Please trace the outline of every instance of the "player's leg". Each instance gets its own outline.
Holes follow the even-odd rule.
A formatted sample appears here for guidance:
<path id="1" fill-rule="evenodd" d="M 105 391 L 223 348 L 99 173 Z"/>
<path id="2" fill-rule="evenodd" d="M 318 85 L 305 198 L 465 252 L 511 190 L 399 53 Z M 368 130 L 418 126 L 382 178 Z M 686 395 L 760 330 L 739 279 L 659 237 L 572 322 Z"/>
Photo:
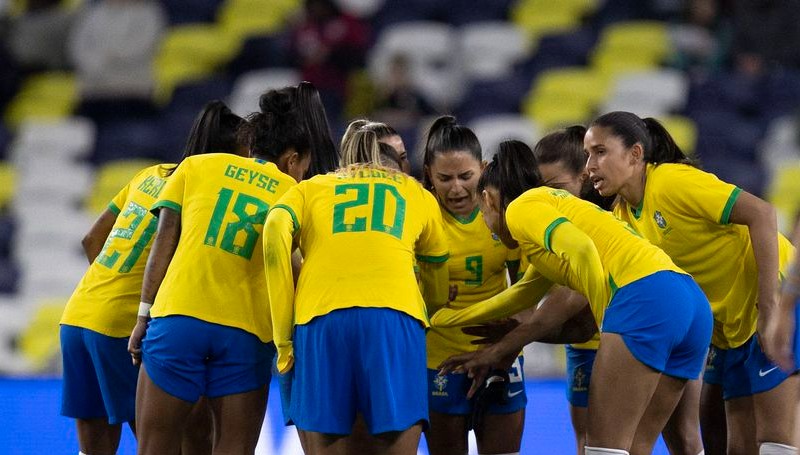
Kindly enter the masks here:
<path id="1" fill-rule="evenodd" d="M 214 436 L 212 411 L 209 401 L 206 397 L 201 397 L 193 407 L 187 421 L 183 434 L 181 445 L 181 451 L 182 455 L 210 455 L 212 452 Z"/>
<path id="2" fill-rule="evenodd" d="M 758 453 L 758 447 L 755 435 L 756 424 L 754 406 L 752 396 L 745 396 L 726 400 L 725 404 L 727 427 L 727 455 L 741 455 L 754 454 Z"/>
<path id="3" fill-rule="evenodd" d="M 630 451 L 631 455 L 645 455 L 651 453 L 659 434 L 665 429 L 667 422 L 671 419 L 686 388 L 687 381 L 662 374 L 656 390 L 648 406 L 637 427 L 633 443 Z M 674 455 L 681 455 L 688 452 L 677 452 L 670 446 L 670 453 Z M 694 452 L 687 455 L 697 455 L 703 448 L 699 448 Z M 696 400 L 693 404 L 696 409 L 699 404 Z M 699 443 L 699 435 L 695 429 L 696 435 Z"/>
<path id="4" fill-rule="evenodd" d="M 786 378 L 781 384 L 770 390 L 755 394 L 753 398 L 756 424 L 756 437 L 762 454 L 779 455 L 797 454 L 796 444 L 794 436 L 800 379 L 796 374 Z M 769 451 L 765 447 L 772 447 Z"/>
<path id="5" fill-rule="evenodd" d="M 627 348 L 621 336 L 614 333 L 603 333 L 594 366 L 592 382 L 590 387 L 586 447 L 610 449 L 629 451 L 631 447 L 637 427 L 660 381 L 661 373 L 647 366 L 636 359 Z M 675 396 L 672 402 L 673 407 L 680 396 Z M 663 426 L 666 421 L 665 417 L 663 422 L 654 424 Z"/>
<path id="6" fill-rule="evenodd" d="M 143 363 L 140 373 L 137 393 L 136 408 L 136 418 L 138 430 L 138 455 L 151 455 L 162 454 L 166 455 L 179 454 L 181 449 L 181 436 L 186 419 L 192 408 L 193 402 L 181 399 L 168 393 L 153 382 L 147 371 L 147 364 Z"/>
<path id="7" fill-rule="evenodd" d="M 662 436 L 669 450 L 671 455 L 699 455 L 703 450 L 703 444 L 700 436 L 699 409 L 702 382 L 698 379 L 687 382 L 682 396 L 662 432 Z"/>
<path id="8" fill-rule="evenodd" d="M 214 417 L 214 453 L 224 454 L 253 453 L 257 444 L 265 413 L 268 395 L 268 385 L 263 385 L 257 389 L 247 392 L 213 398 L 209 398 Z"/>
<path id="9" fill-rule="evenodd" d="M 495 397 L 495 402 L 488 403 L 486 410 L 478 425 L 474 427 L 479 454 L 506 454 L 519 453 L 520 450 L 525 418 L 525 410 L 527 402 L 523 369 L 525 360 L 519 356 L 508 371 L 509 382 L 504 397 Z"/>
<path id="10" fill-rule="evenodd" d="M 700 414 L 701 432 L 705 455 L 727 455 L 727 427 L 725 405 L 723 398 L 723 386 L 709 383 L 704 381 L 702 387 L 700 402 Z"/>
<path id="11" fill-rule="evenodd" d="M 429 412 L 430 426 L 425 432 L 428 450 L 431 455 L 463 455 L 467 453 L 468 449 L 468 415 L 460 415 L 440 413 L 432 409 Z M 465 402 L 466 401 L 465 392 L 463 392 Z"/>
<path id="12" fill-rule="evenodd" d="M 576 441 L 577 455 L 583 455 L 586 442 L 586 431 L 588 414 L 587 410 L 592 371 L 597 351 L 593 349 L 578 349 L 567 345 L 565 349 L 567 360 L 567 399 L 570 405 L 570 415 Z"/>

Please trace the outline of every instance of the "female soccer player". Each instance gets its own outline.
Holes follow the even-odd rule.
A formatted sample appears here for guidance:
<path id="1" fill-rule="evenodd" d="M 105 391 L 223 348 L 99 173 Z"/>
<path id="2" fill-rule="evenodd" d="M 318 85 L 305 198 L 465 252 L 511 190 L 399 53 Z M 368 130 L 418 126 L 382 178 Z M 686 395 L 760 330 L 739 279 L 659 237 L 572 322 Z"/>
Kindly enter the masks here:
<path id="1" fill-rule="evenodd" d="M 654 119 L 643 119 L 628 112 L 612 112 L 593 120 L 585 138 L 585 148 L 588 153 L 587 170 L 596 189 L 603 195 L 620 195 L 621 202 L 614 212 L 642 235 L 661 248 L 682 268 L 692 274 L 709 298 L 715 317 L 715 329 L 704 379 L 703 396 L 724 398 L 727 423 L 727 453 L 796 454 L 792 438 L 799 386 L 797 376 L 780 371 L 761 349 L 772 340 L 762 339 L 766 323 L 776 308 L 779 274 L 783 273 L 793 249 L 787 239 L 777 233 L 775 210 L 766 202 L 692 166 L 664 128 Z M 717 454 L 719 443 L 707 438 L 707 452 Z M 716 434 L 713 428 L 705 428 L 704 438 Z M 708 414 L 704 406 L 702 410 L 704 425 Z"/>
<path id="2" fill-rule="evenodd" d="M 493 237 L 480 216 L 476 187 L 483 167 L 481 147 L 475 134 L 468 128 L 458 124 L 452 116 L 442 116 L 433 123 L 428 131 L 423 159 L 423 184 L 438 200 L 450 249 L 448 267 L 451 287 L 457 287 L 455 300 L 448 303 L 451 308 L 466 308 L 505 290 L 509 275 L 516 281 L 519 264 L 519 250 L 506 248 L 498 237 Z M 471 343 L 475 338 L 462 332 L 460 327 L 432 328 L 427 335 L 429 404 L 431 425 L 425 434 L 429 451 L 432 455 L 468 452 L 468 430 L 475 429 L 479 453 L 519 453 L 524 423 L 524 413 L 527 400 L 524 385 L 521 355 L 508 370 L 509 387 L 501 402 L 495 400 L 485 405 L 486 409 L 475 409 L 475 400 L 468 400 L 466 394 L 472 381 L 462 373 L 439 374 L 438 365 L 450 356 L 476 350 L 477 346 Z"/>
<path id="3" fill-rule="evenodd" d="M 532 151 L 521 142 L 509 141 L 501 144 L 499 152 L 481 176 L 478 187 L 482 194 L 481 208 L 487 225 L 510 247 L 519 245 L 537 271 L 551 281 L 568 286 L 586 296 L 601 332 L 601 340 L 594 366 L 589 398 L 586 455 L 628 454 L 640 421 L 648 406 L 654 410 L 652 417 L 662 428 L 682 394 L 686 381 L 697 377 L 701 371 L 712 327 L 710 308 L 699 287 L 660 250 L 632 233 L 626 225 L 595 205 L 572 196 L 567 191 L 544 187 Z M 461 370 L 493 364 L 497 359 L 486 358 L 498 353 L 504 358 L 522 345 L 513 344 L 499 348 L 500 342 L 459 366 Z M 535 292 L 527 296 L 537 302 L 543 293 Z M 521 333 L 516 329 L 503 339 L 517 337 Z M 443 365 L 450 370 L 453 361 Z"/>
<path id="4" fill-rule="evenodd" d="M 294 370 L 290 415 L 305 440 L 306 451 L 317 454 L 347 453 L 350 433 L 359 414 L 374 437 L 368 453 L 416 454 L 422 426 L 429 420 L 425 382 L 425 327 L 429 326 L 426 306 L 432 310 L 447 303 L 447 246 L 436 201 L 419 183 L 399 171 L 381 166 L 380 147 L 374 131 L 358 130 L 342 151 L 342 163 L 357 163 L 308 180 L 287 192 L 270 212 L 266 224 L 265 257 L 267 272 L 267 285 L 280 373 Z M 290 258 L 293 246 L 298 245 L 305 260 L 295 289 L 293 285 Z M 415 254 L 420 268 L 422 296 L 411 265 Z"/>
<path id="5" fill-rule="evenodd" d="M 294 87 L 266 92 L 260 99 L 261 111 L 251 116 L 241 135 L 253 159 L 224 154 L 211 154 L 188 158 L 176 170 L 151 209 L 159 213 L 159 227 L 147 265 L 142 288 L 138 322 L 130 338 L 129 349 L 135 361 L 142 361 L 137 392 L 136 412 L 139 429 L 139 454 L 177 454 L 179 441 L 176 436 L 193 404 L 204 394 L 211 404 L 215 427 L 214 451 L 221 453 L 252 453 L 256 446 L 266 405 L 271 364 L 274 354 L 261 247 L 262 228 L 268 209 L 305 174 L 311 160 L 308 133 L 296 108 Z"/>
<path id="6" fill-rule="evenodd" d="M 350 123 L 343 137 L 342 142 L 346 142 L 350 133 L 362 129 L 367 129 L 374 132 L 377 136 L 380 143 L 384 143 L 391 146 L 397 152 L 401 165 L 401 170 L 405 173 L 411 175 L 411 167 L 406 149 L 401 137 L 394 128 L 384 123 L 370 121 L 366 119 L 359 119 Z"/>
<path id="7" fill-rule="evenodd" d="M 61 339 L 64 377 L 61 414 L 76 418 L 81 452 L 87 454 L 115 453 L 119 443 L 122 422 L 128 422 L 134 431 L 134 407 L 138 369 L 132 365 L 127 351 L 128 337 L 136 321 L 137 299 L 140 292 L 145 264 L 158 221 L 149 212 L 175 165 L 155 165 L 142 170 L 116 195 L 83 240 L 83 247 L 91 264 L 66 306 L 61 322 Z M 236 131 L 245 120 L 232 113 L 220 100 L 206 105 L 193 124 L 182 159 L 207 152 L 237 151 Z M 196 434 L 184 440 L 185 448 L 194 454 L 206 435 Z M 196 413 L 201 418 L 204 410 L 201 406 Z M 206 433 L 211 431 L 210 423 L 204 426 Z"/>
<path id="8" fill-rule="evenodd" d="M 583 144 L 586 128 L 582 126 L 574 126 L 549 134 L 540 140 L 534 149 L 539 171 L 546 186 L 564 189 L 574 195 L 593 202 L 607 210 L 611 209 L 614 197 L 604 197 L 596 193 L 585 169 L 586 159 Z M 588 393 L 592 369 L 600 337 L 584 344 L 566 346 L 567 356 L 568 397 L 570 404 L 570 412 L 578 443 L 579 451 L 583 449 L 587 415 Z M 662 434 L 671 455 L 698 455 L 703 449 L 699 428 L 699 403 L 701 384 L 699 380 L 695 379 L 688 382 L 682 398 L 669 420 Z M 631 453 L 649 453 L 647 447 L 636 447 L 640 444 L 645 446 L 661 432 L 661 428 L 648 428 L 650 421 L 646 420 L 639 426 Z"/>

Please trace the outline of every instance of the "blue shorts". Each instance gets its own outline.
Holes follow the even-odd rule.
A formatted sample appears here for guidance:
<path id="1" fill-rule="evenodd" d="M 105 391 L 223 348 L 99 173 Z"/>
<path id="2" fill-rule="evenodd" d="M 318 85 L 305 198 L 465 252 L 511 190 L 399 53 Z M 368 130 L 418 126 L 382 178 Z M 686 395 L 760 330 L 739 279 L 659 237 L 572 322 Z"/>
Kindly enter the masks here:
<path id="1" fill-rule="evenodd" d="M 473 381 L 465 374 L 450 373 L 441 377 L 436 369 L 427 369 L 430 410 L 441 414 L 458 415 L 471 415 L 473 407 L 473 400 L 469 400 L 466 396 Z M 508 400 L 506 404 L 496 402 L 490 403 L 486 409 L 486 414 L 510 414 L 525 408 L 527 403 L 523 371 L 524 359 L 520 355 L 509 370 Z"/>
<path id="2" fill-rule="evenodd" d="M 592 349 L 578 349 L 568 345 L 565 346 L 566 352 L 567 376 L 567 398 L 570 404 L 575 407 L 588 407 L 589 388 L 593 366 L 597 351 Z"/>
<path id="3" fill-rule="evenodd" d="M 63 373 L 61 414 L 68 417 L 82 419 L 107 418 L 109 425 L 135 421 L 135 399 L 138 374 L 138 368 L 133 366 L 128 350 L 128 338 L 114 338 L 83 328 L 62 324 L 60 331 L 61 346 L 63 362 Z"/>
<path id="4" fill-rule="evenodd" d="M 151 380 L 168 394 L 189 402 L 196 402 L 201 395 L 213 398 L 252 391 L 269 383 L 271 376 L 270 368 L 276 351 L 273 343 L 265 343 L 253 334 L 240 329 L 207 322 L 191 317 L 175 315 L 151 319 L 142 346 L 142 363 Z"/>
<path id="5" fill-rule="evenodd" d="M 425 384 L 426 372 L 426 353 L 425 330 L 419 321 L 401 312 L 385 308 L 366 308 L 354 307 L 337 310 L 295 327 L 294 344 L 294 377 L 291 384 L 290 415 L 298 429 L 327 434 L 350 434 L 357 413 L 362 413 L 371 434 L 405 430 L 420 422 L 428 423 L 428 404 Z"/>
<path id="6" fill-rule="evenodd" d="M 790 376 L 771 362 L 762 351 L 756 333 L 749 340 L 739 347 L 731 349 L 722 349 L 712 345 L 709 351 L 704 378 L 705 383 L 722 386 L 724 400 L 748 396 L 767 391 L 776 387 Z M 794 339 L 795 369 L 800 365 L 800 338 L 796 329 Z M 795 309 L 796 319 L 800 314 L 800 308 L 796 304 Z"/>
<path id="7" fill-rule="evenodd" d="M 617 290 L 604 315 L 601 331 L 605 333 L 615 333 L 620 335 L 633 356 L 642 363 L 664 374 L 685 379 L 697 379 L 703 369 L 713 327 L 713 318 L 708 300 L 691 276 L 669 271 L 661 271 L 635 281 Z"/>

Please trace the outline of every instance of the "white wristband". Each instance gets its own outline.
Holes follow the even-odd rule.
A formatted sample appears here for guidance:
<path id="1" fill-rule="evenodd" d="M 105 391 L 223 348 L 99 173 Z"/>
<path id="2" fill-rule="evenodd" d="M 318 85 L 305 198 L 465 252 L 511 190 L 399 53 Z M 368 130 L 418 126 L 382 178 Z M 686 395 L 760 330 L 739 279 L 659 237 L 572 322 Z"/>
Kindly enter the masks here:
<path id="1" fill-rule="evenodd" d="M 140 302 L 139 308 L 138 311 L 138 316 L 141 317 L 150 317 L 150 309 L 152 306 L 152 304 L 143 302 Z"/>

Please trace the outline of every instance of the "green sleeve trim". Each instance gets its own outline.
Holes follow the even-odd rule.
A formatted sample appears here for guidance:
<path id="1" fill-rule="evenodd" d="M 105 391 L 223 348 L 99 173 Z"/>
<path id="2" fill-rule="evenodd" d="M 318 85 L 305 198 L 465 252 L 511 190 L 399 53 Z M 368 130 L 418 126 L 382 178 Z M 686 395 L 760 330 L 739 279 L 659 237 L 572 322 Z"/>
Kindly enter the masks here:
<path id="1" fill-rule="evenodd" d="M 611 291 L 611 297 L 613 298 L 617 291 L 619 289 L 612 276 L 609 274 L 608 280 Z"/>
<path id="2" fill-rule="evenodd" d="M 553 230 L 562 223 L 570 221 L 565 217 L 560 217 L 555 220 L 545 229 L 544 240 L 544 246 L 546 250 L 552 252 L 551 247 L 551 239 Z"/>
<path id="3" fill-rule="evenodd" d="M 723 210 L 720 220 L 720 224 L 726 225 L 730 223 L 730 217 L 733 207 L 741 192 L 741 188 L 735 187 L 728 199 L 728 200 Z"/>
<path id="4" fill-rule="evenodd" d="M 449 258 L 449 253 L 439 256 L 434 256 L 416 255 L 416 258 L 418 261 L 432 263 L 442 263 L 446 262 Z"/>
<path id="5" fill-rule="evenodd" d="M 120 214 L 121 210 L 120 208 L 116 206 L 116 205 L 113 201 L 108 204 L 107 209 L 111 212 L 116 216 L 118 216 Z"/>
<path id="6" fill-rule="evenodd" d="M 300 225 L 296 215 L 292 208 L 283 204 L 278 204 L 273 206 L 272 210 L 279 208 L 286 210 L 290 215 L 292 219 L 293 225 L 293 237 L 300 229 Z"/>
<path id="7" fill-rule="evenodd" d="M 156 216 L 160 215 L 158 209 L 163 208 L 168 208 L 173 210 L 181 214 L 181 205 L 171 201 L 165 200 L 161 201 L 157 201 L 152 207 L 150 211 Z"/>
<path id="8" fill-rule="evenodd" d="M 521 262 L 520 260 L 513 260 L 509 261 L 505 261 L 505 263 L 507 267 L 514 266 L 519 266 Z"/>

